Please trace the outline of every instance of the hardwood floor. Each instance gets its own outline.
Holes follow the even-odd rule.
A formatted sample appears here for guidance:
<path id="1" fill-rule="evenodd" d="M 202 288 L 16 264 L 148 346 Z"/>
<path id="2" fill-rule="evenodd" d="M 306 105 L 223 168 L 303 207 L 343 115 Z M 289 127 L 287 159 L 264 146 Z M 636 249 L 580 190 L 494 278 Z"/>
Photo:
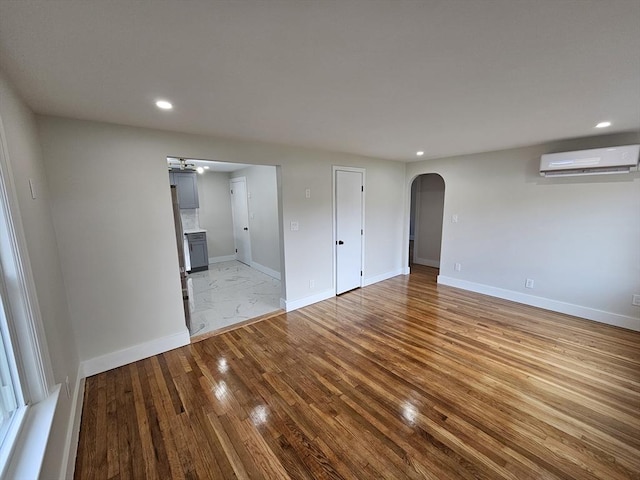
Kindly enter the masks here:
<path id="1" fill-rule="evenodd" d="M 288 314 L 284 314 L 87 379 L 75 479 L 172 478 L 361 479 L 617 479 L 640 478 L 640 333 L 570 317 L 435 284 L 435 270 L 414 265 L 411 276 L 400 276 Z"/>

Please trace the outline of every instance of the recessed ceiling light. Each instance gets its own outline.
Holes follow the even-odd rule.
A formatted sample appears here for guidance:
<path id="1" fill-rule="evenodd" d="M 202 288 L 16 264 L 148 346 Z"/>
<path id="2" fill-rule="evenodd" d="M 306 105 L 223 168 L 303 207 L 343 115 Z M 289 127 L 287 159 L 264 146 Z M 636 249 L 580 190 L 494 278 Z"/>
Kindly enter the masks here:
<path id="1" fill-rule="evenodd" d="M 417 151 L 416 154 L 418 156 L 422 156 L 424 155 L 424 151 Z"/>
<path id="2" fill-rule="evenodd" d="M 211 167 L 208 166 L 204 166 L 204 169 L 208 169 Z"/>
<path id="3" fill-rule="evenodd" d="M 603 122 L 601 122 L 597 124 L 595 128 L 605 128 L 611 126 L 611 122 L 607 121 Z"/>
<path id="4" fill-rule="evenodd" d="M 165 100 L 157 100 L 156 103 L 155 103 L 158 108 L 165 110 L 171 110 L 173 107 L 173 105 L 169 102 Z"/>
<path id="5" fill-rule="evenodd" d="M 202 174 L 204 173 L 204 168 L 200 166 L 199 165 L 196 169 L 197 173 Z"/>

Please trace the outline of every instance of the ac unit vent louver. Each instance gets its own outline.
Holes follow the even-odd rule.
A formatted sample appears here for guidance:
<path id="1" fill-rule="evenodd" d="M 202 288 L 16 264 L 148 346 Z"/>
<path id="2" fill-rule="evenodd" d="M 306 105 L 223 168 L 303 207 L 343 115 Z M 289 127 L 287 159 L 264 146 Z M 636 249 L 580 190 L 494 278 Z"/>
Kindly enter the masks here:
<path id="1" fill-rule="evenodd" d="M 540 175 L 546 177 L 627 173 L 638 170 L 638 164 L 640 153 L 640 145 L 628 145 L 622 146 L 567 152 L 554 153 L 542 155 L 540 166 Z"/>

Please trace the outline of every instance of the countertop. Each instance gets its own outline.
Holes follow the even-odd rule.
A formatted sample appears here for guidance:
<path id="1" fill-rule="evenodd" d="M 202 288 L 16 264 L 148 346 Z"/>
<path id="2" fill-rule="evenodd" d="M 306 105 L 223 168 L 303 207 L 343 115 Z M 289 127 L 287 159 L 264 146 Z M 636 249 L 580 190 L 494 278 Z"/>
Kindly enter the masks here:
<path id="1" fill-rule="evenodd" d="M 202 233 L 206 233 L 206 230 L 204 229 L 187 229 L 182 232 L 186 235 L 191 234 Z"/>

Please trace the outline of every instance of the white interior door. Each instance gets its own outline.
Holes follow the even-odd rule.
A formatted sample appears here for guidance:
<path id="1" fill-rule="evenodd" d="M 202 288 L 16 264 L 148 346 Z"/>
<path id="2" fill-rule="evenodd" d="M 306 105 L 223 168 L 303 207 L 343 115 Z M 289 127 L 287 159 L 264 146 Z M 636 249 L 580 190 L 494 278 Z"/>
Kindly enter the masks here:
<path id="1" fill-rule="evenodd" d="M 362 275 L 363 227 L 363 172 L 357 171 L 335 170 L 336 240 L 336 295 L 356 288 L 361 287 Z"/>
<path id="2" fill-rule="evenodd" d="M 249 227 L 248 202 L 247 198 L 246 179 L 243 177 L 231 179 L 231 200 L 234 238 L 237 260 L 248 265 L 251 265 L 251 248 Z"/>

